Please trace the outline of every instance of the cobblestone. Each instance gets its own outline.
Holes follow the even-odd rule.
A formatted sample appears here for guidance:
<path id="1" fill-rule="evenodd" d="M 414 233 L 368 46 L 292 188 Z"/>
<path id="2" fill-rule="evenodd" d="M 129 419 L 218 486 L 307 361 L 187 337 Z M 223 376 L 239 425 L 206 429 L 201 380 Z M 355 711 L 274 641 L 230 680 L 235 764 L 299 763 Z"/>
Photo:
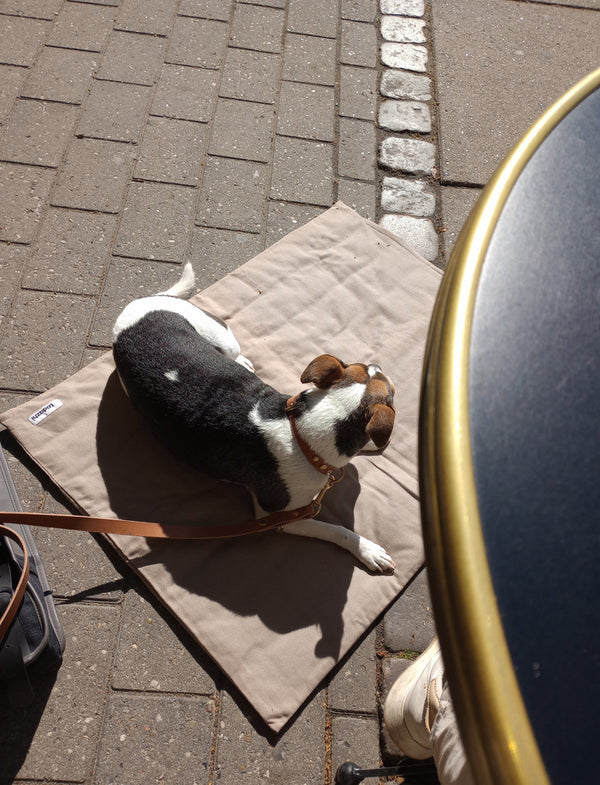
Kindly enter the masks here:
<path id="1" fill-rule="evenodd" d="M 427 49 L 421 45 L 406 43 L 402 43 L 384 42 L 381 46 L 381 58 L 384 65 L 394 68 L 403 69 L 419 72 L 425 72 L 427 67 L 428 55 Z"/>
<path id="2" fill-rule="evenodd" d="M 430 261 L 434 261 L 438 254 L 438 235 L 431 220 L 423 218 L 401 215 L 390 215 L 383 216 L 380 223 L 385 228 L 405 239 L 408 245 Z"/>
<path id="3" fill-rule="evenodd" d="M 402 213 L 417 216 L 430 216 L 434 214 L 436 202 L 434 191 L 427 183 L 421 180 L 384 177 L 381 198 L 381 205 L 383 210 L 387 212 Z"/>
<path id="4" fill-rule="evenodd" d="M 386 69 L 383 73 L 380 87 L 382 95 L 391 98 L 399 99 L 404 98 L 422 101 L 429 101 L 432 97 L 431 79 L 426 75 L 392 69 Z"/>
<path id="5" fill-rule="evenodd" d="M 382 165 L 393 170 L 409 172 L 415 174 L 432 174 L 435 165 L 436 147 L 430 142 L 406 138 L 388 137 L 382 141 L 380 152 L 380 161 Z"/>
<path id="6" fill-rule="evenodd" d="M 381 102 L 379 113 L 379 126 L 382 128 L 397 131 L 410 131 L 422 133 L 430 133 L 432 128 L 431 121 L 431 117 L 428 105 L 422 102 L 393 100 L 389 100 Z"/>
<path id="7" fill-rule="evenodd" d="M 406 43 L 425 43 L 426 39 L 424 29 L 425 21 L 418 19 L 408 18 L 393 16 L 383 16 L 381 20 L 381 32 L 383 37 L 386 41 Z"/>
<path id="8" fill-rule="evenodd" d="M 424 0 L 380 0 L 381 13 L 386 14 L 394 14 L 419 17 L 423 16 L 425 8 Z"/>

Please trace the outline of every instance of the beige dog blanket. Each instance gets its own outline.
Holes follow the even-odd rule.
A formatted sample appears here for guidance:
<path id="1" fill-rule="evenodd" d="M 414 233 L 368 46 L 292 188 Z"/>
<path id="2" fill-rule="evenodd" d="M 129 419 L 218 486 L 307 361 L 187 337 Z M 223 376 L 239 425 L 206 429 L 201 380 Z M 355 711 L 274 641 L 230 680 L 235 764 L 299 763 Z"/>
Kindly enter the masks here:
<path id="1" fill-rule="evenodd" d="M 439 271 L 386 231 L 339 203 L 192 299 L 195 303 L 226 319 L 260 376 L 281 391 L 292 395 L 300 389 L 299 375 L 312 358 L 327 351 L 347 361 L 377 362 L 396 384 L 396 422 L 391 444 L 383 455 L 355 458 L 342 481 L 326 496 L 322 517 L 349 526 L 386 547 L 398 566 L 393 575 L 372 575 L 343 549 L 315 540 L 272 532 L 235 539 L 197 542 L 159 541 L 120 535 L 109 538 L 118 551 L 241 690 L 272 729 L 278 731 L 412 577 L 423 561 L 417 482 L 417 421 L 422 359 L 429 320 L 440 279 Z M 44 471 L 81 510 L 90 515 L 178 523 L 223 523 L 252 517 L 252 505 L 244 488 L 216 482 L 177 462 L 163 450 L 130 407 L 115 375 L 110 352 L 78 373 L 37 398 L 2 415 L 0 419 Z M 55 399 L 63 404 L 35 425 L 28 418 Z"/>

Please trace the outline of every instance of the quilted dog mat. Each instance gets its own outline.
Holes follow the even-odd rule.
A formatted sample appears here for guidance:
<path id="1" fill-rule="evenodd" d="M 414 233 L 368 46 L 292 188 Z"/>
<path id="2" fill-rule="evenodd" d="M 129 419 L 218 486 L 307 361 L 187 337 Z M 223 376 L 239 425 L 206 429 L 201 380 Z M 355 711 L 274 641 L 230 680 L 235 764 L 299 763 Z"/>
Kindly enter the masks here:
<path id="1" fill-rule="evenodd" d="M 382 455 L 356 456 L 341 481 L 325 498 L 322 517 L 352 528 L 385 547 L 397 564 L 394 574 L 372 574 L 347 552 L 331 544 L 273 531 L 232 540 L 160 541 L 121 535 L 108 537 L 116 549 L 243 693 L 273 731 L 281 729 L 334 666 L 404 587 L 423 562 L 417 480 L 417 419 L 422 360 L 429 320 L 440 281 L 440 272 L 393 235 L 339 203 L 193 298 L 195 303 L 226 319 L 262 379 L 291 396 L 302 388 L 298 377 L 312 358 L 328 352 L 346 361 L 377 362 L 396 385 L 396 421 L 391 443 Z M 178 462 L 160 446 L 131 407 L 116 377 L 109 352 L 46 393 L 1 415 L 1 421 L 60 489 L 86 514 L 182 524 L 231 522 L 252 517 L 250 497 L 244 487 L 217 482 Z M 63 404 L 35 424 L 28 418 L 55 400 Z"/>

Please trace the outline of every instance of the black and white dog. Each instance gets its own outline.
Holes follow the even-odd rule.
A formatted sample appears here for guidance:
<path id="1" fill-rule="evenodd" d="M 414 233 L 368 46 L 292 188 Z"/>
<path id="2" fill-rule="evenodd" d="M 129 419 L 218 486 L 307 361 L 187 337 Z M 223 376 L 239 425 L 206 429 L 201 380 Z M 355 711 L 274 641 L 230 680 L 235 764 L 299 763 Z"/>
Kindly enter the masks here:
<path id="1" fill-rule="evenodd" d="M 120 379 L 134 406 L 152 423 L 155 429 L 177 454 L 212 476 L 246 485 L 254 496 L 257 517 L 276 510 L 293 510 L 308 504 L 326 482 L 322 469 L 342 466 L 363 449 L 383 449 L 389 441 L 394 421 L 393 385 L 377 365 L 347 364 L 328 354 L 313 359 L 301 376 L 301 382 L 314 385 L 290 399 L 256 377 L 251 362 L 241 355 L 238 342 L 224 321 L 187 302 L 195 287 L 193 268 L 187 263 L 179 282 L 164 293 L 132 301 L 119 316 L 113 330 L 113 352 Z M 382 547 L 342 526 L 310 519 L 285 524 L 285 532 L 324 539 L 346 548 L 370 569 L 381 572 L 395 568 L 392 560 Z M 307 454 L 321 465 L 316 467 Z"/>

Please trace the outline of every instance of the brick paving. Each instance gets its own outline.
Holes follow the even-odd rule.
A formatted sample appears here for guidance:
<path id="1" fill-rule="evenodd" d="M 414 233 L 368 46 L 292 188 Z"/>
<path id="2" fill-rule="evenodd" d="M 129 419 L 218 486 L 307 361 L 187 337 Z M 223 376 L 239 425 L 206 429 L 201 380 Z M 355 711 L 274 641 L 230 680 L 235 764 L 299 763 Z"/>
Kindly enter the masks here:
<path id="1" fill-rule="evenodd" d="M 459 228 L 492 170 L 540 112 L 594 66 L 600 32 L 600 6 L 597 1 L 477 0 L 477 13 L 469 0 L 154 0 L 2 0 L 0 10 L 0 406 L 5 410 L 58 382 L 107 350 L 113 318 L 130 298 L 162 289 L 185 260 L 193 258 L 200 287 L 209 285 L 339 199 L 397 232 L 434 263 L 444 265 Z M 232 685 L 102 542 L 85 533 L 36 532 L 67 635 L 67 651 L 54 688 L 41 688 L 38 703 L 15 718 L 0 707 L 3 734 L 0 781 L 95 784 L 165 783 L 332 783 L 336 767 L 348 758 L 368 766 L 393 761 L 397 753 L 380 724 L 384 692 L 435 632 L 424 570 L 277 737 L 270 733 Z M 6 435 L 2 439 L 24 508 L 57 512 L 65 508 Z"/>

